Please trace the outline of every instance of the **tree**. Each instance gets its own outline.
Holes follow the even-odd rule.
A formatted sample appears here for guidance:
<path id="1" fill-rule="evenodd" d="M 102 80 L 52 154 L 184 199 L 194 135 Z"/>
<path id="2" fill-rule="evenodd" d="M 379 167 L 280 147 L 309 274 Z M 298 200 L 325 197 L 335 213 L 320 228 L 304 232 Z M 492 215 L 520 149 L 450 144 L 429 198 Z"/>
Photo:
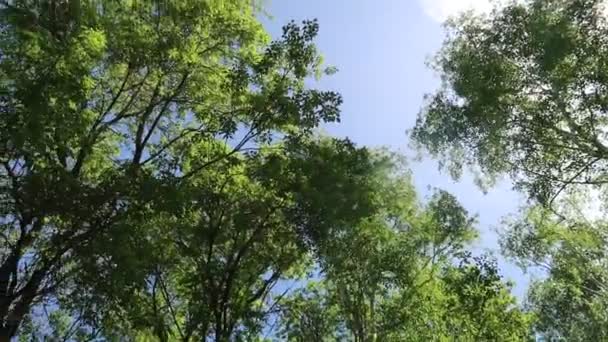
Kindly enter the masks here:
<path id="1" fill-rule="evenodd" d="M 327 279 L 332 285 L 346 324 L 355 341 L 380 341 L 400 336 L 394 332 L 406 328 L 410 312 L 412 300 L 427 282 L 433 282 L 435 272 L 439 273 L 448 260 L 475 236 L 473 221 L 452 196 L 445 192 L 438 192 L 430 202 L 426 211 L 420 210 L 409 177 L 398 181 L 385 183 L 385 210 L 361 224 L 343 237 L 334 240 L 324 257 L 324 266 Z M 386 313 L 387 308 L 393 300 L 401 307 L 401 311 Z M 339 251 L 352 251 L 345 253 Z"/>
<path id="2" fill-rule="evenodd" d="M 299 289 L 295 291 L 281 304 L 280 319 L 281 328 L 279 332 L 279 336 L 288 341 L 339 341 L 345 339 L 346 332 L 342 324 L 339 312 L 339 307 L 334 303 L 323 282 L 319 283 L 310 283 L 304 288 Z"/>
<path id="3" fill-rule="evenodd" d="M 143 314 L 145 327 L 162 331 L 158 337 L 162 340 L 172 336 L 184 341 L 204 339 L 210 336 L 216 341 L 250 340 L 259 334 L 273 309 L 280 302 L 271 296 L 273 288 L 280 280 L 297 277 L 306 270 L 312 246 L 320 245 L 326 232 L 354 224 L 374 210 L 373 204 L 368 202 L 376 190 L 367 183 L 370 177 L 376 175 L 378 161 L 367 156 L 367 150 L 355 148 L 349 141 L 327 139 L 319 141 L 302 141 L 296 146 L 272 146 L 233 161 L 231 168 L 220 167 L 215 174 L 209 170 L 202 176 L 194 178 L 190 188 L 180 188 L 176 205 L 182 206 L 177 210 L 162 215 L 171 215 L 156 224 L 157 236 L 166 237 L 162 243 L 167 257 L 158 261 L 148 279 L 148 286 L 139 288 L 143 299 L 132 304 L 132 297 L 125 296 L 126 302 L 120 305 L 128 314 L 134 314 L 128 321 L 137 322 L 142 315 L 141 308 L 149 308 Z M 331 209 L 326 201 L 319 198 L 320 193 L 333 194 L 327 199 L 334 201 Z M 168 205 L 163 201 L 154 212 L 160 212 Z M 117 293 L 121 289 L 110 289 Z"/>
<path id="4" fill-rule="evenodd" d="M 570 212 L 565 219 L 542 207 L 538 206 L 529 209 L 520 217 L 510 221 L 508 234 L 503 237 L 502 244 L 508 255 L 519 262 L 523 267 L 542 270 L 546 275 L 531 284 L 526 305 L 538 318 L 533 327 L 538 334 L 551 341 L 555 340 L 582 341 L 607 339 L 608 333 L 608 320 L 606 314 L 608 310 L 608 288 L 606 282 L 608 275 L 606 248 L 606 223 L 604 219 L 590 220 Z"/>
<path id="5" fill-rule="evenodd" d="M 604 172 L 608 148 L 604 137 L 606 105 L 606 52 L 608 48 L 606 19 L 602 13 L 602 0 L 550 1 L 539 0 L 521 4 L 513 3 L 501 9 L 496 9 L 490 17 L 466 16 L 450 22 L 448 38 L 436 61 L 436 67 L 443 77 L 443 87 L 430 98 L 412 133 L 413 141 L 425 146 L 432 154 L 443 157 L 457 174 L 464 165 L 478 165 L 486 175 L 492 177 L 508 172 L 522 188 L 539 201 L 549 203 L 568 185 L 584 184 L 600 186 L 606 182 Z"/>
<path id="6" fill-rule="evenodd" d="M 13 336 L 34 305 L 47 298 L 69 298 L 77 293 L 76 285 L 124 280 L 116 297 L 130 293 L 133 282 L 140 285 L 154 269 L 148 269 L 157 256 L 151 248 L 161 248 L 165 237 L 155 239 L 153 227 L 163 219 L 155 211 L 157 195 L 174 194 L 213 166 L 229 164 L 232 157 L 278 138 L 295 143 L 307 137 L 319 123 L 338 120 L 339 94 L 305 88 L 304 79 L 319 72 L 320 60 L 312 41 L 318 29 L 316 22 L 286 25 L 282 40 L 270 43 L 256 18 L 257 5 L 249 1 L 177 1 L 96 2 L 18 1 L 1 3 L 0 112 L 0 163 L 2 243 L 0 247 L 0 340 Z M 86 298 L 89 311 L 94 313 L 105 301 L 96 297 Z M 142 237 L 150 238 L 144 245 L 138 245 Z M 125 271 L 116 270 L 119 259 Z"/>
<path id="7" fill-rule="evenodd" d="M 473 220 L 450 194 L 440 191 L 425 205 L 418 203 L 408 175 L 389 153 L 358 147 L 348 140 L 319 137 L 314 131 L 321 123 L 339 121 L 340 95 L 307 87 L 311 78 L 323 74 L 321 59 L 313 43 L 319 27 L 315 21 L 285 25 L 281 39 L 271 42 L 257 19 L 259 4 L 248 0 L 99 1 L 0 1 L 0 164 L 0 239 L 0 342 L 14 338 L 131 341 L 257 341 L 273 314 L 282 317 L 286 339 L 342 338 L 360 341 L 446 339 L 460 326 L 467 326 L 477 337 L 518 336 L 527 326 L 492 266 L 455 267 L 454 263 L 474 235 Z M 295 280 L 318 269 L 324 275 L 318 285 L 290 296 L 273 292 L 281 280 Z M 449 317 L 448 305 L 455 307 L 462 321 Z"/>
<path id="8" fill-rule="evenodd" d="M 509 221 L 503 237 L 503 251 L 524 266 L 541 267 L 548 277 L 535 282 L 529 291 L 528 306 L 539 317 L 535 328 L 540 335 L 549 339 L 586 340 L 601 340 L 606 338 L 605 301 L 605 222 L 592 218 L 587 209 L 593 189 L 599 194 L 599 201 L 605 202 L 607 150 L 606 136 L 607 36 L 608 25 L 602 1 L 586 0 L 564 1 L 538 1 L 511 3 L 504 7 L 495 9 L 490 16 L 464 16 L 451 22 L 449 36 L 437 59 L 436 67 L 442 75 L 443 87 L 430 98 L 412 133 L 413 140 L 444 160 L 457 176 L 464 166 L 478 167 L 490 179 L 505 173 L 510 175 L 518 187 L 528 193 L 531 205 L 519 219 Z"/>
<path id="9" fill-rule="evenodd" d="M 534 341 L 533 334 L 529 324 L 533 323 L 533 317 L 529 314 L 524 313 L 517 306 L 516 300 L 510 293 L 510 285 L 504 283 L 498 272 L 496 261 L 485 256 L 471 258 L 466 254 L 458 266 L 448 269 L 443 279 L 446 287 L 448 309 L 446 313 L 447 331 L 449 336 L 459 337 L 465 340 L 488 341 Z"/>
<path id="10" fill-rule="evenodd" d="M 302 288 L 291 295 L 281 306 L 280 323 L 280 337 L 292 341 L 318 340 L 371 341 L 469 340 L 493 340 L 520 341 L 529 337 L 531 319 L 518 308 L 508 286 L 499 276 L 495 262 L 481 258 L 472 263 L 466 255 L 466 246 L 475 235 L 474 221 L 451 194 L 438 190 L 426 205 L 419 204 L 408 174 L 396 168 L 392 176 L 379 183 L 379 211 L 349 230 L 342 231 L 324 244 L 319 257 L 320 280 L 312 287 Z M 454 265 L 454 260 L 462 260 L 459 266 Z"/>

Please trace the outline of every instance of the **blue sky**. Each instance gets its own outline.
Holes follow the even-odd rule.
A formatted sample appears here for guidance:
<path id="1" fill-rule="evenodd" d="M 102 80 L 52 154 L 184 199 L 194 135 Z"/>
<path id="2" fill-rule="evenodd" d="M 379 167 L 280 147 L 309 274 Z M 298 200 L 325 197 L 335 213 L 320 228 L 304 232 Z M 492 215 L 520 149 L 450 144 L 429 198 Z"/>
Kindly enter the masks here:
<path id="1" fill-rule="evenodd" d="M 342 123 L 324 128 L 333 135 L 347 136 L 359 144 L 370 146 L 386 146 L 410 156 L 415 154 L 407 148 L 406 130 L 412 127 L 424 102 L 424 95 L 433 91 L 439 84 L 438 76 L 425 64 L 440 47 L 444 37 L 441 21 L 448 16 L 466 9 L 485 10 L 490 8 L 486 0 L 275 0 L 267 2 L 267 10 L 272 17 L 264 22 L 273 36 L 279 36 L 281 26 L 291 20 L 318 19 L 321 29 L 316 43 L 328 65 L 336 66 L 339 72 L 320 81 L 315 87 L 337 90 L 343 95 Z M 416 185 L 422 195 L 427 195 L 429 186 L 441 188 L 452 192 L 470 212 L 478 215 L 481 237 L 475 244 L 475 249 L 499 251 L 493 227 L 498 227 L 501 218 L 510 213 L 514 213 L 523 202 L 521 196 L 510 190 L 511 186 L 506 181 L 491 190 L 485 196 L 474 184 L 469 176 L 456 183 L 445 173 L 439 172 L 435 161 L 426 158 L 421 162 L 411 162 L 410 167 L 413 172 Z M 515 294 L 522 298 L 528 277 L 508 262 L 500 261 L 502 275 L 516 283 Z"/>

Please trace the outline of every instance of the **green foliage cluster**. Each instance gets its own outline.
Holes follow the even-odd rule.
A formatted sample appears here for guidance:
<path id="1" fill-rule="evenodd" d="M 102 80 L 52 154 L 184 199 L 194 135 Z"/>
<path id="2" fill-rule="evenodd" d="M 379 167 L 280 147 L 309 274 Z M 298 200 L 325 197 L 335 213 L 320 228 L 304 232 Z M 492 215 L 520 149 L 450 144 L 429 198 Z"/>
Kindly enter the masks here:
<path id="1" fill-rule="evenodd" d="M 529 325 L 533 317 L 519 309 L 508 286 L 499 275 L 495 262 L 489 257 L 473 257 L 463 248 L 475 236 L 474 221 L 450 194 L 438 190 L 425 206 L 418 202 L 413 188 L 407 177 L 386 183 L 386 205 L 375 215 L 332 240 L 320 256 L 322 279 L 294 292 L 280 305 L 281 338 L 290 341 L 524 341 L 530 337 Z"/>
<path id="2" fill-rule="evenodd" d="M 429 98 L 411 135 L 415 144 L 441 159 L 457 177 L 465 167 L 480 172 L 481 180 L 491 182 L 501 175 L 508 174 L 519 189 L 528 194 L 529 202 L 519 215 L 505 220 L 502 243 L 504 253 L 525 268 L 538 271 L 541 275 L 530 287 L 525 308 L 537 316 L 533 327 L 537 337 L 549 341 L 603 341 L 608 339 L 607 275 L 606 253 L 608 245 L 605 214 L 608 153 L 607 129 L 608 21 L 605 2 L 597 0 L 567 0 L 553 1 L 534 0 L 525 2 L 512 2 L 486 16 L 466 15 L 448 23 L 449 35 L 435 65 L 443 80 L 443 87 Z"/>
<path id="3" fill-rule="evenodd" d="M 312 79 L 336 70 L 325 67 L 313 41 L 319 30 L 316 20 L 287 24 L 280 39 L 272 41 L 258 20 L 261 4 L 246 0 L 88 1 L 0 1 L 0 341 L 184 341 L 513 341 L 544 340 L 601 341 L 608 339 L 607 220 L 589 215 L 585 196 L 604 198 L 608 160 L 606 128 L 608 69 L 608 23 L 600 0 L 538 0 L 509 4 L 487 16 L 465 16 L 450 21 L 448 38 L 435 63 L 445 85 L 430 98 L 411 134 L 415 143 L 443 161 L 456 177 L 467 167 L 480 171 L 480 181 L 489 185 L 501 175 L 508 174 L 531 199 L 520 215 L 505 221 L 503 252 L 524 267 L 542 269 L 545 276 L 532 284 L 524 306 L 518 305 L 492 256 L 472 256 L 470 245 L 477 235 L 474 219 L 451 194 L 437 189 L 428 200 L 419 200 L 401 156 L 316 133 L 321 124 L 340 121 L 340 94 L 310 87 Z"/>

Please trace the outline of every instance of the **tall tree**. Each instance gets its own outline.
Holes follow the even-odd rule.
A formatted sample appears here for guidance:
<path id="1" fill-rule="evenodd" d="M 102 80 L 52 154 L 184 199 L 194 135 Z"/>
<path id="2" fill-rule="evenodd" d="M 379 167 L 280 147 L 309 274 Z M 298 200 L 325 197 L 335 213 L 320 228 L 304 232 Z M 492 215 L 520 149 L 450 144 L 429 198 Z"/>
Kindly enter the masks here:
<path id="1" fill-rule="evenodd" d="M 538 316 L 535 326 L 536 331 L 547 340 L 561 340 L 576 341 L 603 340 L 608 337 L 608 288 L 605 283 L 608 278 L 607 231 L 605 219 L 592 220 L 575 213 L 570 213 L 564 218 L 545 208 L 538 206 L 526 210 L 522 216 L 509 221 L 509 230 L 502 240 L 503 249 L 526 269 L 540 269 L 545 276 L 531 283 L 526 306 Z M 578 206 L 585 205 L 579 202 Z"/>
<path id="2" fill-rule="evenodd" d="M 549 1 L 538 0 L 525 3 L 513 3 L 501 9 L 496 9 L 490 17 L 466 16 L 450 22 L 448 38 L 435 64 L 443 79 L 443 87 L 430 98 L 412 133 L 414 141 L 423 145 L 433 154 L 442 157 L 457 172 L 465 165 L 477 164 L 488 177 L 507 172 L 533 197 L 543 202 L 550 202 L 568 185 L 578 184 L 601 185 L 606 183 L 604 172 L 608 148 L 605 137 L 607 101 L 605 88 L 608 83 L 606 52 L 608 48 L 607 33 L 608 28 L 601 0 Z"/>
<path id="3" fill-rule="evenodd" d="M 595 211 L 604 212 L 608 144 L 606 139 L 608 70 L 608 25 L 604 2 L 597 0 L 550 1 L 536 0 L 523 3 L 513 2 L 504 7 L 495 9 L 490 16 L 464 16 L 450 22 L 448 38 L 436 61 L 436 66 L 442 76 L 444 86 L 430 98 L 412 133 L 413 140 L 440 158 L 458 175 L 464 166 L 478 167 L 490 179 L 502 174 L 509 174 L 519 188 L 527 192 L 533 207 L 525 210 L 520 218 L 509 222 L 503 240 L 503 250 L 523 265 L 541 267 L 548 277 L 534 283 L 529 293 L 528 305 L 538 316 L 537 332 L 549 339 L 584 340 L 606 340 L 605 271 L 605 222 L 593 218 L 588 205 L 595 201 L 602 203 Z"/>
<path id="4" fill-rule="evenodd" d="M 298 290 L 281 305 L 280 336 L 290 341 L 329 340 L 357 341 L 488 340 L 521 341 L 529 337 L 530 317 L 518 308 L 508 286 L 498 274 L 496 265 L 487 259 L 470 260 L 466 255 L 466 246 L 475 235 L 474 221 L 449 193 L 438 191 L 425 206 L 419 203 L 408 175 L 398 173 L 380 184 L 380 210 L 350 230 L 341 232 L 326 243 L 321 250 L 319 264 L 321 280 L 313 286 Z M 458 266 L 453 263 L 458 260 L 462 260 Z"/>
<path id="5" fill-rule="evenodd" d="M 209 167 L 227 163 L 237 154 L 279 136 L 287 142 L 305 138 L 321 122 L 338 120 L 339 94 L 305 88 L 304 79 L 319 72 L 320 59 L 312 42 L 319 26 L 314 22 L 286 25 L 282 40 L 270 43 L 257 18 L 257 3 L 249 1 L 201 1 L 179 0 L 122 2 L 14 1 L 1 3 L 0 64 L 0 163 L 2 242 L 0 246 L 0 341 L 13 337 L 33 306 L 45 298 L 70 296 L 78 290 L 68 285 L 101 280 L 111 282 L 119 262 L 133 265 L 124 275 L 139 283 L 150 273 L 148 257 L 161 256 L 143 247 L 163 248 L 152 229 L 159 218 L 152 201 L 203 176 Z M 146 245 L 138 245 L 141 236 L 151 238 Z M 191 146 L 204 146 L 193 156 Z M 92 268 L 100 271 L 95 277 L 86 271 Z M 132 291 L 126 282 L 120 293 Z"/>
<path id="6" fill-rule="evenodd" d="M 159 330 L 158 337 L 162 340 L 171 337 L 185 341 L 211 338 L 216 341 L 250 340 L 259 334 L 273 309 L 280 302 L 271 295 L 274 287 L 281 280 L 296 277 L 307 269 L 313 247 L 322 243 L 329 231 L 346 229 L 374 211 L 375 205 L 370 202 L 376 190 L 371 183 L 384 160 L 369 157 L 367 150 L 355 148 L 351 143 L 341 140 L 323 139 L 319 141 L 301 141 L 295 146 L 271 146 L 233 161 L 231 168 L 221 167 L 214 173 L 209 171 L 193 180 L 189 188 L 180 188 L 177 195 L 179 210 L 167 213 L 157 224 L 155 235 L 168 238 L 161 240 L 168 258 L 158 260 L 148 278 L 148 285 L 139 288 L 142 300 L 132 303 L 133 296 L 124 296 L 120 305 L 129 314 L 135 315 L 128 320 L 135 322 L 141 317 L 145 326 Z M 153 211 L 162 213 L 167 204 L 165 195 L 160 205 Z M 326 200 L 320 198 L 321 193 L 330 194 Z M 131 307 L 148 308 L 144 312 Z M 110 293 L 121 290 L 111 288 Z"/>

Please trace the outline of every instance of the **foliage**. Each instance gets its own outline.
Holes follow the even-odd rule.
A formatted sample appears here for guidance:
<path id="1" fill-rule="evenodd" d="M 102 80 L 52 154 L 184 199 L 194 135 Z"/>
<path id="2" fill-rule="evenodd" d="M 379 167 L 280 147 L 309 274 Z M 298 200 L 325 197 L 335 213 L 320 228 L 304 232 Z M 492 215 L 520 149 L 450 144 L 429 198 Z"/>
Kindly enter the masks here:
<path id="1" fill-rule="evenodd" d="M 305 341 L 344 340 L 365 341 L 476 340 L 518 340 L 528 333 L 529 317 L 518 308 L 492 262 L 482 258 L 474 263 L 464 256 L 468 243 L 475 238 L 474 218 L 448 192 L 436 191 L 427 204 L 419 201 L 400 157 L 385 151 L 358 147 L 349 140 L 318 136 L 316 129 L 324 123 L 339 121 L 340 94 L 309 87 L 324 69 L 313 41 L 319 29 L 316 21 L 286 24 L 279 40 L 271 41 L 258 20 L 259 3 L 247 0 L 95 1 L 18 1 L 0 2 L 0 227 L 0 339 L 99 341 L 262 341 L 272 319 L 280 319 L 280 338 Z M 321 278 L 292 293 L 276 293 L 284 281 L 308 282 L 315 272 Z"/>
<path id="2" fill-rule="evenodd" d="M 482 257 L 471 263 L 465 252 L 465 245 L 475 236 L 474 221 L 452 196 L 439 190 L 426 205 L 420 205 L 407 173 L 385 181 L 382 191 L 383 207 L 377 214 L 363 221 L 352 229 L 334 237 L 321 254 L 319 263 L 323 279 L 313 285 L 296 291 L 282 304 L 280 337 L 292 341 L 331 340 L 358 341 L 483 340 L 520 341 L 529 338 L 531 317 L 520 310 L 498 273 L 496 264 Z M 461 260 L 461 265 L 455 266 L 454 260 Z"/>
<path id="3" fill-rule="evenodd" d="M 564 187 L 574 184 L 600 185 L 605 183 L 603 172 L 607 148 L 605 143 L 606 79 L 607 24 L 599 0 L 551 1 L 538 1 L 520 4 L 512 3 L 489 17 L 463 17 L 449 24 L 450 33 L 442 51 L 435 62 L 444 82 L 443 88 L 431 97 L 412 134 L 414 141 L 423 145 L 434 155 L 442 156 L 456 174 L 466 165 L 479 165 L 486 175 L 492 177 L 505 172 L 513 176 L 517 183 L 533 197 L 543 202 L 551 202 Z"/>
<path id="4" fill-rule="evenodd" d="M 280 337 L 288 341 L 329 341 L 344 340 L 346 332 L 340 320 L 339 307 L 333 303 L 327 288 L 324 288 L 325 283 L 310 283 L 304 288 L 299 289 L 295 291 L 281 303 L 280 320 L 281 328 L 279 332 Z"/>
<path id="5" fill-rule="evenodd" d="M 430 98 L 412 133 L 415 142 L 443 160 L 457 176 L 466 167 L 479 168 L 489 181 L 502 174 L 509 174 L 519 189 L 526 191 L 532 206 L 524 209 L 521 217 L 507 221 L 502 243 L 504 251 L 523 266 L 541 270 L 543 276 L 532 285 L 528 295 L 528 307 L 539 318 L 534 327 L 541 337 L 551 340 L 585 341 L 606 339 L 605 254 L 606 246 L 605 221 L 597 218 L 604 212 L 607 155 L 606 130 L 608 25 L 603 1 L 590 0 L 556 1 L 512 2 L 488 16 L 464 16 L 449 23 L 449 35 L 436 61 L 436 67 L 442 76 L 443 87 Z M 593 204 L 595 199 L 603 205 L 598 209 Z"/>
<path id="6" fill-rule="evenodd" d="M 527 210 L 522 217 L 510 221 L 508 234 L 503 237 L 503 248 L 526 268 L 539 269 L 546 273 L 546 277 L 535 281 L 531 286 L 528 294 L 527 307 L 539 316 L 534 328 L 549 340 L 563 340 L 581 341 L 606 339 L 608 323 L 606 315 L 607 310 L 608 290 L 605 284 L 608 274 L 606 249 L 607 239 L 606 221 L 600 219 L 591 221 L 575 216 L 564 219 L 541 207 L 537 207 Z"/>
<path id="7" fill-rule="evenodd" d="M 339 94 L 306 88 L 303 80 L 317 72 L 321 62 L 312 42 L 319 26 L 314 22 L 286 25 L 282 40 L 270 43 L 249 1 L 181 1 L 91 2 L 18 1 L 3 4 L 0 65 L 2 105 L 1 135 L 2 243 L 0 258 L 0 336 L 13 336 L 32 307 L 45 298 L 54 297 L 69 307 L 90 306 L 86 309 L 99 315 L 119 300 L 143 289 L 172 250 L 165 245 L 174 238 L 165 234 L 177 213 L 190 215 L 194 224 L 205 217 L 193 212 L 197 207 L 183 204 L 193 187 L 201 186 L 199 196 L 216 191 L 219 179 L 210 178 L 239 166 L 244 150 L 253 151 L 279 137 L 293 145 L 306 138 L 319 123 L 338 120 Z M 245 186 L 248 193 L 233 209 L 261 206 L 247 202 L 262 190 L 255 184 Z M 102 291 L 78 291 L 82 287 L 103 287 Z M 231 189 L 240 187 L 239 178 L 229 180 Z M 229 169 L 206 170 L 223 165 Z"/>

